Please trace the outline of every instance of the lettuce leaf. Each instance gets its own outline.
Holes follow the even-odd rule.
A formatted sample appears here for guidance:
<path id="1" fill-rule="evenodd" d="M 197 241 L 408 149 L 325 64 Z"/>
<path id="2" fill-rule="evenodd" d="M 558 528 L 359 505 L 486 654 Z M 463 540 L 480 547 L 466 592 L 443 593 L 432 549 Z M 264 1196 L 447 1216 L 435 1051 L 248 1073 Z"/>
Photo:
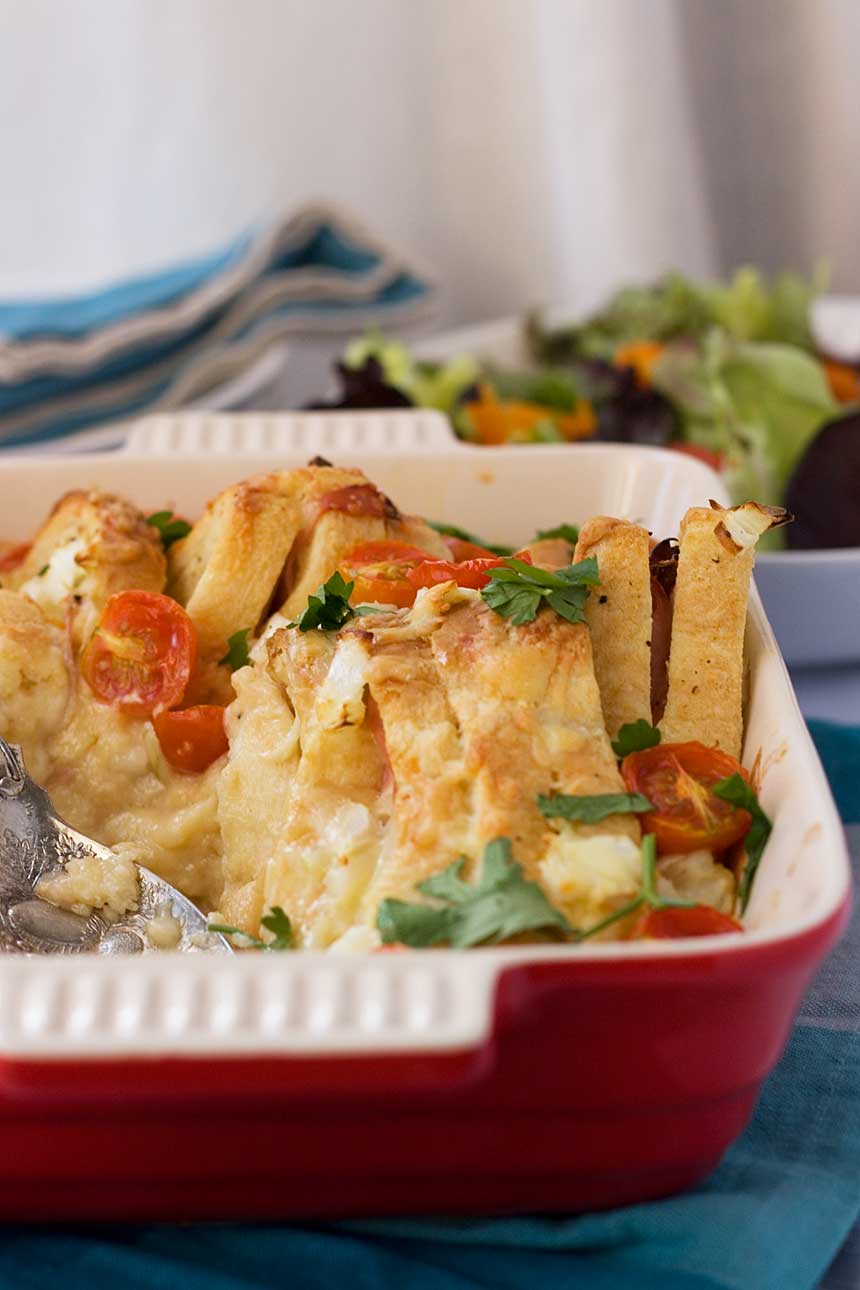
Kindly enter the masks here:
<path id="1" fill-rule="evenodd" d="M 747 266 L 739 267 L 728 282 L 696 283 L 678 273 L 670 273 L 653 285 L 624 287 L 611 298 L 607 305 L 582 323 L 555 330 L 545 330 L 535 317 L 527 323 L 527 335 L 533 355 L 541 362 L 560 364 L 584 358 L 611 358 L 619 346 L 637 341 L 669 342 L 681 338 L 700 340 L 715 326 L 737 340 L 774 342 L 794 345 L 812 353 L 814 347 L 810 318 L 812 301 L 826 286 L 826 273 L 820 268 L 809 278 L 788 271 L 768 281 L 757 269 Z"/>
<path id="2" fill-rule="evenodd" d="M 673 403 L 681 418 L 683 437 L 724 455 L 724 478 L 736 504 L 753 497 L 765 503 L 780 504 L 791 472 L 822 424 L 838 410 L 819 362 L 797 347 L 778 343 L 739 341 L 714 328 L 700 344 L 671 345 L 653 369 L 653 384 Z M 770 545 L 780 544 L 779 532 L 772 537 Z"/>

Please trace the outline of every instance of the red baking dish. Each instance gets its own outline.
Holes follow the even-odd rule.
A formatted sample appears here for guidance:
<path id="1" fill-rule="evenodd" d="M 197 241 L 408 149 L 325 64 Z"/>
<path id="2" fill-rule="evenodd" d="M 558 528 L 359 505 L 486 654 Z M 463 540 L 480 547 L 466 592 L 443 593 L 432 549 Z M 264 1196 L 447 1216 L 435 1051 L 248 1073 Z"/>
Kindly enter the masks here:
<path id="1" fill-rule="evenodd" d="M 672 1194 L 706 1175 L 746 1124 L 763 1078 L 777 1061 L 809 979 L 846 921 L 850 900 L 849 866 L 841 825 L 772 635 L 754 593 L 748 629 L 749 679 L 745 763 L 761 758 L 761 801 L 775 823 L 741 935 L 681 942 L 518 947 L 373 955 L 321 954 L 218 956 L 161 954 L 123 960 L 87 956 L 0 960 L 0 1106 L 6 1147 L 0 1167 L 0 1213 L 6 1220 L 272 1218 L 419 1212 L 465 1213 L 596 1209 Z M 685 507 L 721 493 L 719 482 L 700 462 L 660 450 L 605 446 L 484 451 L 438 444 L 432 418 L 374 414 L 359 417 L 183 418 L 146 429 L 147 455 L 0 460 L 3 536 L 24 538 L 40 514 L 65 488 L 95 484 L 123 491 L 151 510 L 168 503 L 190 515 L 220 487 L 272 464 L 298 465 L 313 450 L 358 465 L 406 507 L 517 543 L 539 526 L 600 512 L 645 519 L 658 535 L 674 532 Z M 181 441 L 185 456 L 166 453 L 170 438 Z"/>

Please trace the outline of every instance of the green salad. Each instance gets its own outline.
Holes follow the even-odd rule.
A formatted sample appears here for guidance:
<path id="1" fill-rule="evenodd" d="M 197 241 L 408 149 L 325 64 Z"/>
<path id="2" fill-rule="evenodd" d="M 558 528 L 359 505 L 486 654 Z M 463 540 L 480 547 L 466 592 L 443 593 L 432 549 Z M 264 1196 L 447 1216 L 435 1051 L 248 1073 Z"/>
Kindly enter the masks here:
<path id="1" fill-rule="evenodd" d="M 811 305 L 824 284 L 820 274 L 810 279 L 786 271 L 768 281 L 754 268 L 741 268 L 727 283 L 696 283 L 674 272 L 653 285 L 623 287 L 598 313 L 567 326 L 548 328 L 535 316 L 522 322 L 531 364 L 524 370 L 506 369 L 473 354 L 433 363 L 416 359 L 403 344 L 374 333 L 351 342 L 338 366 L 344 393 L 328 406 L 364 407 L 421 406 L 446 412 L 460 438 L 487 446 L 516 443 L 570 443 L 593 440 L 663 446 L 698 456 L 720 473 L 735 504 L 749 499 L 790 508 L 797 523 L 771 535 L 772 546 L 786 540 L 796 547 L 840 547 L 860 545 L 860 367 L 834 361 L 817 351 L 811 324 Z"/>

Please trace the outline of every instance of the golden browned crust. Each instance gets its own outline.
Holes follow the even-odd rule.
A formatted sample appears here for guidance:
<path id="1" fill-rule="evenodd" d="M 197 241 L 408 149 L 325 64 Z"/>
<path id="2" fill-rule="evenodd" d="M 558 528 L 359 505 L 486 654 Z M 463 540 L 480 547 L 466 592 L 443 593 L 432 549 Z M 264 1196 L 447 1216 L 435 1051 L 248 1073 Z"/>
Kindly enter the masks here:
<path id="1" fill-rule="evenodd" d="M 297 471 L 255 476 L 226 490 L 206 506 L 206 510 L 186 538 L 173 544 L 169 553 L 169 592 L 186 608 L 197 630 L 201 656 L 209 659 L 222 657 L 231 634 L 246 628 L 253 633 L 263 617 L 302 522 L 303 498 Z"/>
<path id="2" fill-rule="evenodd" d="M 530 878 L 543 883 L 542 863 L 551 848 L 560 855 L 554 873 L 577 860 L 565 852 L 565 837 L 615 836 L 638 843 L 639 826 L 631 816 L 616 816 L 592 826 L 547 821 L 538 809 L 538 794 L 618 792 L 623 786 L 602 720 L 588 631 L 545 610 L 530 624 L 517 628 L 491 611 L 477 594 L 446 584 L 422 593 L 412 611 L 392 611 L 356 620 L 337 635 L 282 628 L 267 641 L 266 673 L 282 695 L 283 717 L 299 727 L 282 791 L 266 793 L 276 801 L 274 825 L 270 806 L 256 806 L 263 819 L 250 819 L 241 794 L 253 784 L 247 728 L 231 744 L 231 761 L 239 790 L 230 802 L 230 768 L 222 785 L 222 826 L 229 858 L 231 818 L 241 819 L 240 867 L 226 863 L 225 911 L 252 921 L 255 911 L 275 902 L 289 909 L 304 944 L 327 944 L 356 924 L 372 927 L 380 900 L 389 896 L 415 900 L 417 884 L 463 855 L 473 872 L 488 840 L 504 835 Z M 257 873 L 247 843 L 256 837 Z"/>
<path id="3" fill-rule="evenodd" d="M 63 495 L 35 536 L 31 549 L 20 566 L 2 576 L 2 584 L 37 599 L 50 621 L 71 622 L 73 639 L 81 644 L 91 632 L 107 599 L 114 593 L 132 588 L 162 592 L 165 578 L 165 559 L 158 533 L 138 509 L 120 497 L 97 491 L 76 490 Z M 63 596 L 61 587 L 49 597 L 53 579 L 44 572 L 60 554 L 63 547 L 75 549 L 70 565 L 78 571 L 74 586 Z"/>
<path id="4" fill-rule="evenodd" d="M 667 704 L 660 726 L 664 741 L 698 740 L 739 757 L 742 745 L 743 724 L 742 713 L 743 650 L 749 588 L 754 561 L 754 547 L 730 549 L 717 533 L 723 514 L 704 507 L 688 510 L 681 527 L 679 560 L 674 597 Z"/>
<path id="5" fill-rule="evenodd" d="M 651 721 L 651 642 L 652 612 L 649 559 L 649 534 L 642 526 L 600 515 L 587 521 L 581 528 L 575 554 L 577 561 L 592 555 L 597 558 L 601 584 L 591 592 L 586 603 L 585 613 L 592 640 L 595 668 L 607 731 L 613 739 L 622 725 L 641 719 Z"/>

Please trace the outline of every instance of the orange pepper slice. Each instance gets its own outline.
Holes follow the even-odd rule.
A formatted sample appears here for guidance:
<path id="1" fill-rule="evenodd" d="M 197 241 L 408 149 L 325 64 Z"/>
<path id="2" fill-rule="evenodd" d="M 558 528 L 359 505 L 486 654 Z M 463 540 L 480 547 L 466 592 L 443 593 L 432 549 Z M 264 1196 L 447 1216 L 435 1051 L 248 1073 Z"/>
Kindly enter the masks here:
<path id="1" fill-rule="evenodd" d="M 529 441 L 533 431 L 542 422 L 550 421 L 565 441 L 573 441 L 591 436 L 596 429 L 597 419 L 593 409 L 587 401 L 580 399 L 573 412 L 567 413 L 542 405 L 517 400 L 501 401 L 488 383 L 479 385 L 479 398 L 466 404 L 470 424 L 477 440 L 486 445 L 495 445 L 519 441 Z"/>
<path id="2" fill-rule="evenodd" d="M 860 402 L 860 369 L 847 364 L 831 360 L 823 360 L 822 365 L 832 393 L 839 402 L 845 404 L 851 404 Z"/>
<path id="3" fill-rule="evenodd" d="M 620 346 L 614 353 L 614 362 L 616 366 L 633 368 L 639 385 L 647 387 L 652 384 L 652 377 L 653 367 L 663 354 L 665 347 L 661 342 L 643 340 Z"/>

